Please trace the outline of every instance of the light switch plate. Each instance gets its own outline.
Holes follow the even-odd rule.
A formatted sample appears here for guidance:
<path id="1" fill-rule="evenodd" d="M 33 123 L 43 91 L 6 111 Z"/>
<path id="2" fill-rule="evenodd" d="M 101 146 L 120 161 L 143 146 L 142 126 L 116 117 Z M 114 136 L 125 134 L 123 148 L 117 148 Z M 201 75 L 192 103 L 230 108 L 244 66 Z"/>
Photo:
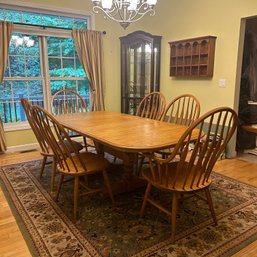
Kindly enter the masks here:
<path id="1" fill-rule="evenodd" d="M 219 87 L 224 88 L 226 87 L 226 79 L 219 79 Z"/>

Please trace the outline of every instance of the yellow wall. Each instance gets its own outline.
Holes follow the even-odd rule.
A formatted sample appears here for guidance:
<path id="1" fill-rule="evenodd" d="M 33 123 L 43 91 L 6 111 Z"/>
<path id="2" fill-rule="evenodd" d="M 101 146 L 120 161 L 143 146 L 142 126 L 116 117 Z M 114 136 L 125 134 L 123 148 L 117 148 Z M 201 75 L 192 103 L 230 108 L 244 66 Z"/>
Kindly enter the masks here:
<path id="1" fill-rule="evenodd" d="M 13 146 L 28 144 L 32 144 L 36 142 L 37 142 L 35 137 L 32 131 L 33 130 L 28 129 L 27 130 L 11 131 L 6 133 L 6 138 L 8 145 L 8 147 Z"/>
<path id="2" fill-rule="evenodd" d="M 104 30 L 108 33 L 104 36 L 105 56 L 106 87 L 105 100 L 107 110 L 120 111 L 120 46 L 119 37 L 136 30 L 143 30 L 153 34 L 162 36 L 161 71 L 161 91 L 165 94 L 167 101 L 178 95 L 186 92 L 194 94 L 201 101 L 202 113 L 214 107 L 224 105 L 234 107 L 236 72 L 241 18 L 257 15 L 257 0 L 218 0 L 214 1 L 198 0 L 159 0 L 156 7 L 156 15 L 152 17 L 146 16 L 140 21 L 129 26 L 125 31 L 117 24 L 111 21 L 107 21 L 103 19 L 103 15 L 99 14 L 95 16 L 95 30 Z M 169 61 L 170 51 L 168 42 L 176 40 L 202 36 L 211 35 L 217 36 L 216 45 L 216 51 L 214 65 L 214 73 L 213 77 L 208 79 L 176 78 L 169 76 Z M 25 0 L 19 2 L 32 3 L 40 5 L 58 6 L 64 8 L 91 11 L 92 7 L 91 0 Z M 7 140 L 8 146 L 24 144 L 31 142 L 31 137 L 23 136 L 29 132 L 7 132 Z M 225 88 L 218 87 L 218 83 L 219 79 L 226 79 L 227 83 Z"/>

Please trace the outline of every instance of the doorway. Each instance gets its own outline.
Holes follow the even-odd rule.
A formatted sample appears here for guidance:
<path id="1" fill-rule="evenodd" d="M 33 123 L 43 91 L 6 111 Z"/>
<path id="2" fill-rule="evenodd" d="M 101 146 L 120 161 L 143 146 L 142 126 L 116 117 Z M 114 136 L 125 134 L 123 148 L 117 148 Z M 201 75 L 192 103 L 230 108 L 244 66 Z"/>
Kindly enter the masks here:
<path id="1" fill-rule="evenodd" d="M 242 19 L 241 25 L 241 29 L 239 45 L 239 53 L 237 75 L 237 93 L 238 97 L 236 97 L 237 104 L 234 105 L 238 107 L 238 112 L 239 124 L 237 133 L 236 144 L 236 151 L 240 154 L 246 151 L 253 154 L 257 154 L 256 144 L 257 128 L 257 17 L 251 17 Z M 249 132 L 242 128 L 242 125 L 256 126 L 256 133 Z"/>

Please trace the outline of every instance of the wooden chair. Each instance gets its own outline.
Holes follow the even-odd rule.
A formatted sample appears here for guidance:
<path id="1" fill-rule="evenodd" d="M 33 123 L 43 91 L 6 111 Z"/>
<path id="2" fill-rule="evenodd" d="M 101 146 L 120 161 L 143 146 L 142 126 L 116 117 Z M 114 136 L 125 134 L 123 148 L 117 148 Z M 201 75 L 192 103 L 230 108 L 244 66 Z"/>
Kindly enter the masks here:
<path id="1" fill-rule="evenodd" d="M 159 92 L 152 92 L 145 96 L 140 103 L 137 109 L 136 116 L 145 117 L 143 118 L 148 118 L 156 120 L 161 120 L 162 117 L 166 107 L 166 102 L 165 98 L 163 94 Z"/>
<path id="2" fill-rule="evenodd" d="M 77 93 L 77 92 L 70 89 L 64 89 L 58 91 L 52 96 L 51 105 L 52 114 L 56 115 L 65 114 L 78 113 L 85 112 L 89 111 L 89 110 L 85 101 L 80 94 Z M 92 144 L 88 144 L 86 137 L 83 137 L 85 147 L 86 151 L 88 151 L 88 147 L 94 147 L 94 145 Z M 82 136 L 73 131 L 69 131 L 69 136 L 72 137 L 80 137 Z"/>
<path id="3" fill-rule="evenodd" d="M 138 108 L 137 109 L 136 116 L 139 116 L 144 118 L 148 118 L 156 120 L 161 120 L 165 110 L 166 106 L 166 100 L 163 94 L 159 92 L 152 92 L 145 96 L 139 104 Z M 141 153 L 137 158 L 136 164 L 136 168 L 138 175 L 140 172 L 145 158 Z"/>
<path id="4" fill-rule="evenodd" d="M 182 94 L 171 101 L 168 105 L 165 111 L 163 116 L 162 121 L 173 123 L 181 125 L 190 126 L 195 120 L 199 118 L 200 114 L 200 103 L 196 97 L 190 94 Z M 172 149 L 167 149 L 159 152 L 164 155 L 168 155 L 171 153 Z"/>
<path id="5" fill-rule="evenodd" d="M 51 158 L 53 160 L 52 164 L 51 185 L 50 186 L 52 192 L 54 191 L 54 187 L 56 170 L 56 166 L 55 157 L 53 152 L 49 146 L 46 140 L 42 135 L 35 122 L 32 111 L 33 110 L 33 106 L 32 105 L 27 99 L 23 98 L 22 97 L 21 102 L 21 103 L 26 114 L 27 118 L 27 119 L 36 138 L 39 144 L 40 148 L 40 153 L 43 157 L 43 161 L 41 166 L 40 177 L 41 178 L 43 174 L 45 167 L 47 163 L 47 158 Z M 79 143 L 74 141 L 73 143 L 76 149 L 79 151 L 83 149 L 83 146 Z"/>
<path id="6" fill-rule="evenodd" d="M 74 178 L 74 207 L 73 214 L 75 220 L 77 217 L 78 197 L 79 187 L 79 183 L 86 189 L 86 192 L 82 195 L 96 193 L 103 191 L 103 188 L 90 188 L 88 183 L 86 183 L 88 175 L 95 173 L 102 173 L 107 190 L 112 201 L 113 204 L 114 202 L 112 191 L 107 174 L 106 169 L 108 167 L 109 163 L 102 155 L 89 152 L 79 152 L 76 148 L 68 133 L 60 123 L 53 116 L 40 106 L 33 106 L 33 115 L 40 132 L 45 139 L 52 150 L 54 154 L 57 164 L 57 168 L 60 175 L 60 180 L 56 197 L 56 200 L 58 200 L 59 195 L 63 182 L 65 176 L 69 176 Z M 80 177 L 84 177 L 84 183 L 80 183 L 80 178 Z"/>
<path id="7" fill-rule="evenodd" d="M 162 118 L 162 121 L 189 126 L 200 116 L 200 103 L 196 98 L 196 97 L 190 94 L 184 94 L 177 97 L 170 102 L 167 107 Z"/>
<path id="8" fill-rule="evenodd" d="M 217 221 L 209 188 L 212 182 L 211 174 L 214 166 L 217 160 L 232 136 L 237 126 L 237 115 L 235 111 L 226 107 L 221 107 L 210 111 L 192 123 L 182 136 L 172 152 L 167 158 L 161 158 L 153 154 L 149 154 L 150 167 L 142 171 L 144 177 L 148 183 L 140 213 L 141 218 L 144 214 L 146 204 L 150 203 L 165 213 L 171 216 L 171 241 L 175 242 L 176 218 L 178 206 L 178 199 L 183 200 L 187 200 L 182 196 L 185 194 L 196 193 L 200 191 L 204 191 L 206 196 L 208 205 L 211 212 L 214 223 L 217 224 Z M 163 206 L 149 195 L 153 187 L 162 190 L 172 192 L 172 207 L 171 211 L 166 207 Z M 195 143 L 194 148 L 191 152 L 189 148 L 191 141 Z M 180 159 L 173 159 L 179 153 Z M 214 136 L 217 140 L 207 140 Z M 205 140 L 202 140 L 204 134 Z"/>
<path id="9" fill-rule="evenodd" d="M 184 94 L 177 97 L 170 102 L 164 112 L 162 117 L 162 121 L 188 126 L 192 124 L 192 122 L 198 118 L 199 118 L 200 114 L 200 104 L 198 100 L 193 95 L 189 94 Z M 172 149 L 166 149 L 158 152 L 163 155 L 168 155 L 171 153 Z M 140 172 L 144 163 L 144 156 L 141 157 L 139 164 L 138 173 L 141 173 Z"/>

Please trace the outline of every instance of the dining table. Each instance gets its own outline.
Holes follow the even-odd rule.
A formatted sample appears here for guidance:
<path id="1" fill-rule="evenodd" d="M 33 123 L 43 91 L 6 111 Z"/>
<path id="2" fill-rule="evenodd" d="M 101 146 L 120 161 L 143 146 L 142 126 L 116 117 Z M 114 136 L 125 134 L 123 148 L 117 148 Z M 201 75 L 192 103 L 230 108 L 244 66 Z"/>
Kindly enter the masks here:
<path id="1" fill-rule="evenodd" d="M 63 114 L 57 115 L 55 117 L 59 123 L 68 129 L 76 132 L 92 139 L 97 147 L 97 152 L 102 153 L 107 152 L 123 160 L 124 180 L 112 190 L 117 193 L 118 193 L 131 191 L 138 187 L 142 186 L 144 183 L 143 179 L 136 176 L 134 171 L 135 163 L 137 160 L 138 153 L 147 153 L 174 147 L 188 127 L 183 125 L 174 124 L 162 121 L 158 121 L 127 114 L 117 112 L 105 111 L 92 111 L 93 112 Z"/>

